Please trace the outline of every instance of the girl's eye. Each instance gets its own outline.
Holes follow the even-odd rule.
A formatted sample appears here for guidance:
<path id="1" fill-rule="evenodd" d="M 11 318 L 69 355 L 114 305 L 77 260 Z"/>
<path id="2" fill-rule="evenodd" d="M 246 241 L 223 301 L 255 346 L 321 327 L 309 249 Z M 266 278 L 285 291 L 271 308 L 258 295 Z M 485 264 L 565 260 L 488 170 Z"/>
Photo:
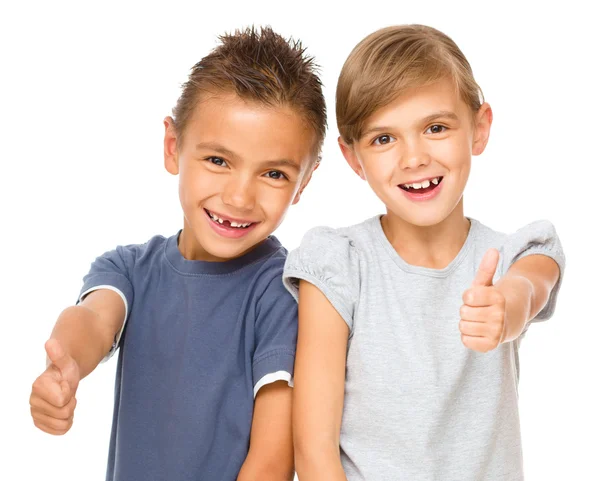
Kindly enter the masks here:
<path id="1" fill-rule="evenodd" d="M 207 158 L 207 160 L 211 163 L 217 166 L 225 166 L 227 165 L 225 161 L 222 158 L 212 156 Z"/>
<path id="2" fill-rule="evenodd" d="M 386 134 L 378 137 L 374 139 L 373 144 L 376 145 L 384 145 L 388 144 L 393 141 L 393 137 L 391 136 Z"/>
<path id="3" fill-rule="evenodd" d="M 282 172 L 278 171 L 270 171 L 265 174 L 268 178 L 276 180 L 287 179 L 287 177 Z"/>
<path id="4" fill-rule="evenodd" d="M 447 130 L 448 129 L 444 126 L 435 124 L 437 125 L 433 125 L 427 129 L 426 133 L 436 134 L 441 133 Z"/>

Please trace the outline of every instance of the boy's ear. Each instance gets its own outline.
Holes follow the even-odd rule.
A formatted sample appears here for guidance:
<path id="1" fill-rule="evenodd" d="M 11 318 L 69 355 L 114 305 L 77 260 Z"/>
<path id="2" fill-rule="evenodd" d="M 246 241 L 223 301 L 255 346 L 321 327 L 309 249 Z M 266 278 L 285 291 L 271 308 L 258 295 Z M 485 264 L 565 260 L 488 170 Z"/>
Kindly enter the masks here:
<path id="1" fill-rule="evenodd" d="M 472 149 L 472 155 L 480 155 L 485 149 L 489 138 L 493 117 L 491 106 L 485 101 L 475 116 L 475 125 Z"/>
<path id="2" fill-rule="evenodd" d="M 341 136 L 338 139 L 338 144 L 347 162 L 352 169 L 361 179 L 366 180 L 363 169 L 359 161 L 353 148 L 344 142 Z"/>
<path id="3" fill-rule="evenodd" d="M 177 138 L 174 121 L 169 115 L 164 120 L 165 133 L 164 138 L 164 164 L 167 171 L 175 176 L 179 173 L 177 143 Z"/>
<path id="4" fill-rule="evenodd" d="M 292 205 L 294 205 L 299 202 L 302 193 L 309 182 L 311 178 L 313 173 L 319 166 L 321 161 L 320 155 L 318 160 L 315 164 L 311 171 L 306 174 L 308 178 L 304 179 L 300 188 L 296 194 L 292 203 Z"/>

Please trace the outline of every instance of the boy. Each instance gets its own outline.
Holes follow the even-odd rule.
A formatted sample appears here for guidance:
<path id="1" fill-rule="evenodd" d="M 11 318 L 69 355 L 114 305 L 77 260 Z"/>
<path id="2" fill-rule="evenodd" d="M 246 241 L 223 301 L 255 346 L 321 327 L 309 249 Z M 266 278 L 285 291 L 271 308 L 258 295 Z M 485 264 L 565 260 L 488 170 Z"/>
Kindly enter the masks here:
<path id="1" fill-rule="evenodd" d="M 306 57 L 299 42 L 291 43 L 267 28 L 257 31 L 250 29 L 221 37 L 221 45 L 194 66 L 171 117 L 165 119 L 164 157 L 166 171 L 179 177 L 179 192 L 184 218 L 182 231 L 169 238 L 155 236 L 145 244 L 120 247 L 97 258 L 87 275 L 77 305 L 63 310 L 46 345 L 48 368 L 33 384 L 30 405 L 35 426 L 52 434 L 64 434 L 72 424 L 77 383 L 120 346 L 107 480 L 200 480 L 291 479 L 293 475 L 293 451 L 291 443 L 291 387 L 297 328 L 297 312 L 293 298 L 286 292 L 281 280 L 286 251 L 271 233 L 278 227 L 290 205 L 297 202 L 315 167 L 325 133 L 325 103 L 312 59 Z"/>

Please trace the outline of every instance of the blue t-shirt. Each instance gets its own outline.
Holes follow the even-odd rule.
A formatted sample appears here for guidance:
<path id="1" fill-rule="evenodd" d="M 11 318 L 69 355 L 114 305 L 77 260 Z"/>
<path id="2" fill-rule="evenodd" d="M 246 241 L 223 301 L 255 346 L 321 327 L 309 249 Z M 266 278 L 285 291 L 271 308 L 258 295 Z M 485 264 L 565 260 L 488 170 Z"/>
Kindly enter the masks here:
<path id="1" fill-rule="evenodd" d="M 96 259 L 84 281 L 80 299 L 91 291 L 103 288 L 114 290 L 122 296 L 126 306 L 126 322 L 112 349 L 120 347 L 116 379 L 114 412 L 106 481 L 164 481 L 235 480 L 248 452 L 255 394 L 262 385 L 282 379 L 291 383 L 297 333 L 297 308 L 294 300 L 282 284 L 282 272 L 287 252 L 275 237 L 270 237 L 250 252 L 236 259 L 225 262 L 189 261 L 180 254 L 177 234 L 167 239 L 158 235 L 145 244 L 120 247 Z"/>

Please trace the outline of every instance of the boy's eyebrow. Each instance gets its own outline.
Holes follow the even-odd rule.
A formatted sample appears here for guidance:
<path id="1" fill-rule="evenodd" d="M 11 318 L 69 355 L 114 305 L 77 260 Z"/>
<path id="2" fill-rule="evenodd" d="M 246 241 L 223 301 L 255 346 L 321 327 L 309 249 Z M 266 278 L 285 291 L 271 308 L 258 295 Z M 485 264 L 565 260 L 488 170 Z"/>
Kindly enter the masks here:
<path id="1" fill-rule="evenodd" d="M 290 167 L 298 173 L 301 169 L 299 164 L 291 160 L 285 159 L 280 159 L 282 160 L 277 160 L 267 161 L 263 163 L 264 168 L 265 167 Z"/>
<path id="2" fill-rule="evenodd" d="M 237 155 L 232 151 L 217 143 L 211 142 L 201 142 L 196 145 L 196 150 L 204 149 L 211 150 L 215 151 L 227 157 L 233 158 L 237 158 Z"/>
<path id="3" fill-rule="evenodd" d="M 450 111 L 440 111 L 432 114 L 422 119 L 421 119 L 420 123 L 426 124 L 440 118 L 447 118 L 453 120 L 459 120 L 459 118 L 454 112 Z M 372 133 L 382 132 L 394 130 L 389 126 L 374 126 L 365 131 L 362 135 L 363 137 Z"/>
<path id="4" fill-rule="evenodd" d="M 212 150 L 225 156 L 231 158 L 237 158 L 238 156 L 232 151 L 221 145 L 217 143 L 211 142 L 201 142 L 196 145 L 197 150 L 203 149 Z M 266 168 L 271 167 L 289 167 L 298 172 L 302 169 L 299 164 L 291 160 L 285 159 L 266 161 L 261 165 Z"/>

